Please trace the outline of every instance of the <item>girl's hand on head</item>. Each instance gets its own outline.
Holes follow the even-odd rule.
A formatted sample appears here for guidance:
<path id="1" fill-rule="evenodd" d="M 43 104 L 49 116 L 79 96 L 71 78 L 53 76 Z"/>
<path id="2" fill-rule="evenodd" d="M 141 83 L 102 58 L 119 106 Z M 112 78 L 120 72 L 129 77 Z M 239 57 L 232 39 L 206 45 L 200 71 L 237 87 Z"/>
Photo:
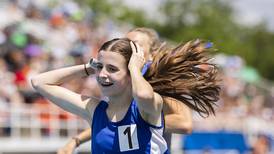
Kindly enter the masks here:
<path id="1" fill-rule="evenodd" d="M 94 58 L 91 58 L 88 63 L 88 65 L 92 68 L 96 70 L 97 68 L 98 60 Z"/>
<path id="2" fill-rule="evenodd" d="M 98 62 L 97 59 L 93 58 L 91 58 L 88 63 L 84 64 L 84 68 L 87 75 L 88 76 L 94 74 L 95 74 L 96 69 L 97 71 L 97 66 Z"/>
<path id="3" fill-rule="evenodd" d="M 134 43 L 131 41 L 130 43 L 132 51 L 132 55 L 129 62 L 128 67 L 129 71 L 130 70 L 136 69 L 141 71 L 141 70 L 145 63 L 144 52 L 143 50 L 138 44 Z"/>

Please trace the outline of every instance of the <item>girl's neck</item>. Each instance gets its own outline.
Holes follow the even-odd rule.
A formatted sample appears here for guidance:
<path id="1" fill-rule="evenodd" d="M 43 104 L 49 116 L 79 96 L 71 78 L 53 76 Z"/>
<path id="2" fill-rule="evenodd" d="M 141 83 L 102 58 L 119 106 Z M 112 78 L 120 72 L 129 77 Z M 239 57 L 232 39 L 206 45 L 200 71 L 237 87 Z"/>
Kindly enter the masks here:
<path id="1" fill-rule="evenodd" d="M 128 106 L 131 102 L 131 101 L 133 98 L 132 99 L 132 94 L 127 93 L 123 93 L 123 94 L 117 96 L 113 96 L 109 97 L 109 103 L 108 108 L 111 109 L 116 109 L 114 110 L 118 109 L 118 110 Z"/>

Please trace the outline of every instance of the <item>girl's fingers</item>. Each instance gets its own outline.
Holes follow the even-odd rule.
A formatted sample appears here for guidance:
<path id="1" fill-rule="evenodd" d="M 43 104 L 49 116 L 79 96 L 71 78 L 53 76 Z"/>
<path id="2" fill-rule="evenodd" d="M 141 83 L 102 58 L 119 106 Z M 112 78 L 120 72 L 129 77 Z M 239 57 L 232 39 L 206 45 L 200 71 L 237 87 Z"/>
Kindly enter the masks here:
<path id="1" fill-rule="evenodd" d="M 137 44 L 136 43 L 137 52 L 142 56 L 144 56 L 144 53 L 141 47 Z"/>
<path id="2" fill-rule="evenodd" d="M 130 43 L 132 50 L 133 53 L 131 54 L 135 54 L 143 58 L 141 59 L 144 59 L 144 51 L 143 50 L 138 44 L 131 41 L 130 42 Z"/>
<path id="3" fill-rule="evenodd" d="M 133 53 L 137 53 L 137 49 L 135 45 L 135 42 L 134 44 L 131 40 L 130 42 L 131 48 Z"/>

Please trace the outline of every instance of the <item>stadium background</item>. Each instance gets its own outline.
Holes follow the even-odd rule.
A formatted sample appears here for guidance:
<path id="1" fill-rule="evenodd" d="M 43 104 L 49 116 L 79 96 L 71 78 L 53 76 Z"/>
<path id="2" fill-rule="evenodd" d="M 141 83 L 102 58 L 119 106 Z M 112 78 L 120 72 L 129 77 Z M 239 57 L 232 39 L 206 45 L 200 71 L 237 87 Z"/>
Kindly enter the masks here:
<path id="1" fill-rule="evenodd" d="M 172 0 L 150 1 L 149 5 L 138 5 L 145 1 L 134 2 L 127 0 L 122 1 L 116 0 L 102 1 L 90 0 L 75 1 L 69 0 L 64 1 L 52 0 L 0 0 L 0 7 L 0 153 L 52 153 L 65 144 L 68 139 L 89 126 L 79 118 L 67 113 L 51 104 L 34 92 L 29 83 L 29 78 L 33 75 L 44 71 L 71 65 L 86 63 L 91 56 L 95 56 L 97 50 L 101 43 L 115 37 L 121 37 L 129 30 L 137 26 L 145 26 L 153 28 L 159 32 L 161 38 L 172 43 L 200 38 L 214 42 L 217 49 L 213 61 L 221 67 L 221 75 L 223 80 L 221 98 L 218 104 L 216 115 L 205 119 L 193 113 L 194 127 L 193 134 L 185 136 L 174 134 L 172 142 L 172 153 L 250 153 L 255 150 L 263 154 L 274 152 L 274 89 L 273 85 L 274 73 L 274 63 L 272 59 L 274 55 L 274 39 L 273 26 L 266 20 L 243 22 L 244 18 L 230 1 L 220 0 L 193 1 L 189 0 Z M 92 88 L 92 78 L 68 82 L 65 87 L 81 93 L 88 93 Z M 78 149 L 76 153 L 88 153 L 90 146 L 86 143 Z M 257 19 L 261 18 L 253 14 Z"/>

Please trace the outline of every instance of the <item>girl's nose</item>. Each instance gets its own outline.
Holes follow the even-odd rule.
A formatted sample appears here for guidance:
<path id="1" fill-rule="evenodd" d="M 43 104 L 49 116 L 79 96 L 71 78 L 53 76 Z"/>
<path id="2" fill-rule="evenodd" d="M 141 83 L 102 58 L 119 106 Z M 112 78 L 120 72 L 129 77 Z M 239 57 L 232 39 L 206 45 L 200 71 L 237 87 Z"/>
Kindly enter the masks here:
<path id="1" fill-rule="evenodd" d="M 108 75 L 108 73 L 105 68 L 102 68 L 99 72 L 99 77 L 102 78 L 106 78 Z"/>

